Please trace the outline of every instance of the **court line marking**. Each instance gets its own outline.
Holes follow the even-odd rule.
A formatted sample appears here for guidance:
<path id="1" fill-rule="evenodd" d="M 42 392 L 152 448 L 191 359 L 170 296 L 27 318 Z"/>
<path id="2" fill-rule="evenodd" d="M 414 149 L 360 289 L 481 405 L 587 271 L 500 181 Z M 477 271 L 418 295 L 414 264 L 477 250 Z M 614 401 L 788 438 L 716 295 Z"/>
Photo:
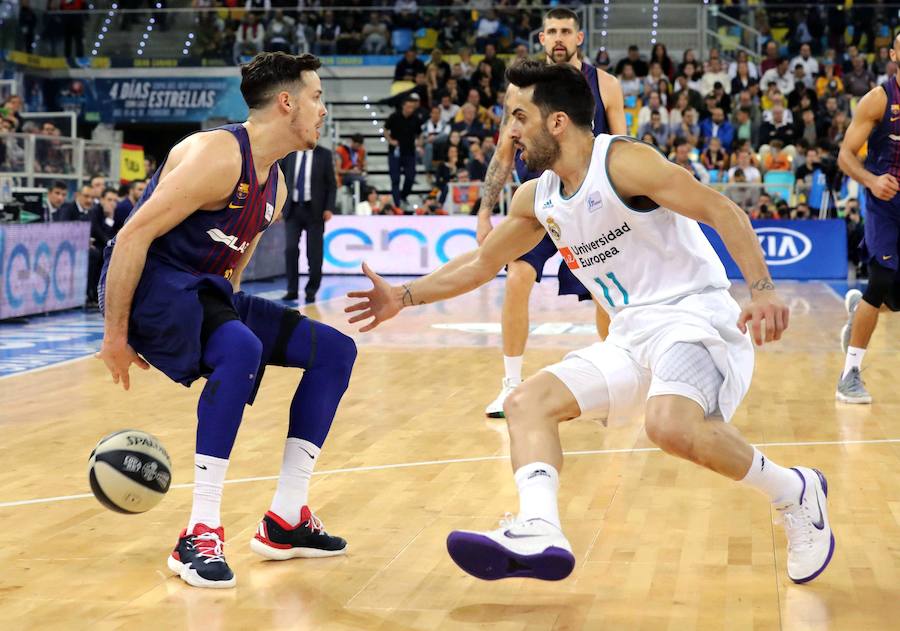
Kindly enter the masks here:
<path id="1" fill-rule="evenodd" d="M 436 460 L 342 468 L 313 472 L 313 476 L 320 476 L 336 474 L 411 468 L 427 466 L 508 460 L 510 455 L 504 455 Z M 781 447 L 831 446 L 889 444 L 900 444 L 900 438 L 890 438 L 886 439 L 871 439 L 828 441 L 810 441 L 757 443 L 751 445 L 758 448 Z M 658 447 L 645 447 L 643 448 L 628 448 L 570 451 L 564 452 L 565 456 L 607 455 L 638 453 L 661 452 Z M 3 502 L 0 502 L 0 508 L 4 508 L 89 498 L 94 496 L 90 493 Z M 278 475 L 258 476 L 226 480 L 224 484 L 240 484 L 261 481 L 269 481 L 278 480 Z M 193 488 L 193 482 L 170 485 L 170 489 Z"/>

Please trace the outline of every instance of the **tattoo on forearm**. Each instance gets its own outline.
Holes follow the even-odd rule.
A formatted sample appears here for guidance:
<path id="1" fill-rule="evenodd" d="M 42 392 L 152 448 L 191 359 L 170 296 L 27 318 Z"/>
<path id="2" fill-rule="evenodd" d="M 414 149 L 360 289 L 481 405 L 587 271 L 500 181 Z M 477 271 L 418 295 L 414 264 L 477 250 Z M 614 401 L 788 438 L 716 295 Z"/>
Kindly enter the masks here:
<path id="1" fill-rule="evenodd" d="M 494 158 L 489 165 L 484 179 L 482 191 L 481 212 L 489 215 L 497 204 L 499 200 L 499 196 L 511 172 L 511 168 L 503 166 L 499 160 Z"/>
<path id="2" fill-rule="evenodd" d="M 770 278 L 764 278 L 754 282 L 750 286 L 751 291 L 775 290 L 774 284 Z"/>
<path id="3" fill-rule="evenodd" d="M 411 290 L 411 283 L 407 283 L 402 285 L 404 292 L 402 298 L 402 304 L 404 307 L 409 306 L 422 305 L 427 304 L 423 301 L 416 303 Z"/>

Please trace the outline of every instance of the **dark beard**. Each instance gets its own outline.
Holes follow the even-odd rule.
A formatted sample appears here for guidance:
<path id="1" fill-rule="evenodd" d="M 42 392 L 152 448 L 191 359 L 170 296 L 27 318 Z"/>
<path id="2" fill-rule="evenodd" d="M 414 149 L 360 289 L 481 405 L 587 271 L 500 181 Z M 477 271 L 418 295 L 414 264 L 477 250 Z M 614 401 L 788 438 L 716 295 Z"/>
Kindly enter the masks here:
<path id="1" fill-rule="evenodd" d="M 577 48 L 570 53 L 566 48 L 566 55 L 562 60 L 557 61 L 554 55 L 554 51 L 552 49 L 547 56 L 548 58 L 548 63 L 569 63 L 573 57 L 575 57 L 577 53 Z"/>
<path id="2" fill-rule="evenodd" d="M 528 170 L 534 172 L 541 172 L 550 168 L 556 161 L 559 157 L 561 152 L 560 146 L 557 140 L 545 130 L 543 130 L 541 136 L 534 141 L 531 148 L 527 149 L 525 161 Z"/>

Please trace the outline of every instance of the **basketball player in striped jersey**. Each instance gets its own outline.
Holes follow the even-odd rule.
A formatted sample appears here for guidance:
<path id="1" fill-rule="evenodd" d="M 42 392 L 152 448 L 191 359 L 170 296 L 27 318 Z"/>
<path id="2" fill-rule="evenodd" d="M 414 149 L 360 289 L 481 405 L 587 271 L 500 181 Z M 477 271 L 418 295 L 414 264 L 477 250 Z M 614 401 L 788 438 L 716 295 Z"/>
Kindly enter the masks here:
<path id="1" fill-rule="evenodd" d="M 516 190 L 509 217 L 495 228 L 481 247 L 456 258 L 433 273 L 401 286 L 392 286 L 366 267 L 374 289 L 349 294 L 362 300 L 347 307 L 351 323 L 371 319 L 361 330 L 368 331 L 406 307 L 447 299 L 470 291 L 492 280 L 506 262 L 515 259 L 549 233 L 570 268 L 612 317 L 607 339 L 573 353 L 525 381 L 505 401 L 512 463 L 520 501 L 518 515 L 489 532 L 453 531 L 447 540 L 449 554 L 464 571 L 485 580 L 524 576 L 554 581 L 570 575 L 576 559 L 562 531 L 557 502 L 562 455 L 558 424 L 592 410 L 609 419 L 626 420 L 644 415 L 646 434 L 660 449 L 763 492 L 782 516 L 788 540 L 787 575 L 797 583 L 812 580 L 826 568 L 835 546 L 828 520 L 825 477 L 813 468 L 780 466 L 749 445 L 729 423 L 750 384 L 754 362 L 752 337 L 758 345 L 779 339 L 788 324 L 788 310 L 777 294 L 747 215 L 729 199 L 700 183 L 652 147 L 627 137 L 591 134 L 591 93 L 585 78 L 572 67 L 526 61 L 508 69 L 510 120 L 506 134 L 520 146 L 529 168 L 546 172 Z M 742 310 L 730 295 L 725 269 L 700 229 L 699 220 L 716 229 L 748 282 L 751 300 Z"/>
<path id="2" fill-rule="evenodd" d="M 233 587 L 237 581 L 224 556 L 220 505 L 229 459 L 246 404 L 252 404 L 267 364 L 305 369 L 292 401 L 282 467 L 275 496 L 250 543 L 252 551 L 274 560 L 344 554 L 346 541 L 326 534 L 321 522 L 306 505 L 312 471 L 350 377 L 356 354 L 355 342 L 334 329 L 308 319 L 282 305 L 240 291 L 241 275 L 266 229 L 277 220 L 287 195 L 283 176 L 276 161 L 292 151 L 315 148 L 326 113 L 316 56 L 264 53 L 242 68 L 241 90 L 249 108 L 248 121 L 194 134 L 175 145 L 148 185 L 116 239 L 106 249 L 99 297 L 105 317 L 103 343 L 99 354 L 116 382 L 129 389 L 129 367 L 133 363 L 146 370 L 151 364 L 173 380 L 187 386 L 200 377 L 207 377 L 198 404 L 192 513 L 168 561 L 168 567 L 191 586 L 217 588 Z"/>
<path id="3" fill-rule="evenodd" d="M 535 283 L 541 281 L 545 263 L 558 252 L 551 238 L 547 235 L 535 248 L 508 265 L 501 321 L 505 372 L 499 395 L 487 406 L 485 412 L 488 417 L 503 418 L 503 401 L 522 380 L 523 357 L 529 333 L 529 298 Z M 545 14 L 540 39 L 543 46 L 546 63 L 566 63 L 583 73 L 587 80 L 594 100 L 592 132 L 596 135 L 607 133 L 622 135 L 627 133 L 622 92 L 618 80 L 612 75 L 580 60 L 579 51 L 584 39 L 579 16 L 568 8 L 553 8 Z M 510 142 L 505 142 L 501 132 L 500 143 L 489 166 L 484 181 L 478 221 L 477 240 L 480 245 L 492 228 L 491 215 L 503 188 L 513 172 L 519 182 L 523 183 L 539 177 L 541 173 L 530 170 Z M 558 271 L 559 295 L 578 295 L 579 301 L 591 299 L 591 294 L 562 262 Z M 608 333 L 609 319 L 602 307 L 596 304 L 596 319 L 598 332 L 602 338 Z"/>
<path id="4" fill-rule="evenodd" d="M 841 333 L 842 350 L 845 354 L 845 364 L 836 389 L 836 399 L 845 403 L 868 404 L 873 400 L 860 377 L 861 364 L 881 311 L 900 311 L 900 199 L 897 195 L 900 176 L 900 71 L 881 85 L 873 89 L 860 100 L 839 151 L 839 165 L 844 172 L 865 187 L 866 207 L 864 247 L 870 280 L 864 293 L 852 288 L 845 296 L 845 306 L 848 312 L 848 320 Z M 896 35 L 889 53 L 891 60 L 900 63 L 900 35 Z M 857 155 L 867 141 L 868 147 L 865 163 L 861 163 Z"/>

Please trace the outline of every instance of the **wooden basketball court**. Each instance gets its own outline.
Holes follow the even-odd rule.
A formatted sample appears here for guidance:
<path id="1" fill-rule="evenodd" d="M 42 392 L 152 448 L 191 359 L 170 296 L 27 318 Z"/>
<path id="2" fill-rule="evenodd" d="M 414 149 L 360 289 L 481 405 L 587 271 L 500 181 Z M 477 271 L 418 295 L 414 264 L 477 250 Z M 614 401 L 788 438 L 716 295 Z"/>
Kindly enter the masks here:
<path id="1" fill-rule="evenodd" d="M 115 388 L 101 363 L 88 359 L 0 381 L 0 629 L 348 629 L 373 630 L 434 629 L 558 630 L 567 629 L 886 629 L 900 626 L 900 397 L 897 379 L 900 317 L 884 317 L 871 345 L 864 376 L 876 402 L 871 406 L 836 405 L 833 391 L 843 362 L 837 339 L 845 315 L 839 297 L 823 283 L 781 283 L 794 312 L 786 340 L 758 352 L 754 384 L 734 424 L 778 463 L 817 466 L 829 477 L 830 516 L 838 544 L 830 568 L 812 583 L 796 587 L 785 575 L 785 538 L 763 496 L 653 449 L 639 424 L 606 428 L 597 418 L 584 418 L 561 429 L 567 457 L 562 477 L 561 516 L 578 561 L 574 574 L 559 584 L 520 580 L 483 582 L 463 574 L 446 555 L 445 537 L 454 528 L 489 529 L 517 506 L 504 423 L 484 419 L 483 408 L 497 393 L 503 371 L 498 335 L 487 325 L 498 322 L 503 285 L 499 280 L 471 296 L 406 312 L 371 335 L 355 335 L 361 351 L 351 385 L 324 449 L 311 490 L 311 502 L 330 532 L 349 539 L 349 555 L 339 558 L 266 562 L 249 552 L 248 543 L 273 494 L 297 371 L 270 368 L 255 406 L 247 409 L 231 462 L 223 507 L 228 559 L 238 578 L 236 590 L 193 589 L 168 573 L 165 562 L 190 511 L 196 399 L 201 388 L 184 389 L 154 371 L 134 375 L 131 393 Z M 123 516 L 107 511 L 89 494 L 86 471 L 88 453 L 100 436 L 129 426 L 157 434 L 174 458 L 174 486 L 159 507 L 143 515 Z M 553 297 L 556 283 L 548 282 L 534 291 L 532 318 L 540 326 L 525 357 L 528 374 L 591 342 L 592 307 Z M 341 298 L 304 311 L 344 330 Z"/>

